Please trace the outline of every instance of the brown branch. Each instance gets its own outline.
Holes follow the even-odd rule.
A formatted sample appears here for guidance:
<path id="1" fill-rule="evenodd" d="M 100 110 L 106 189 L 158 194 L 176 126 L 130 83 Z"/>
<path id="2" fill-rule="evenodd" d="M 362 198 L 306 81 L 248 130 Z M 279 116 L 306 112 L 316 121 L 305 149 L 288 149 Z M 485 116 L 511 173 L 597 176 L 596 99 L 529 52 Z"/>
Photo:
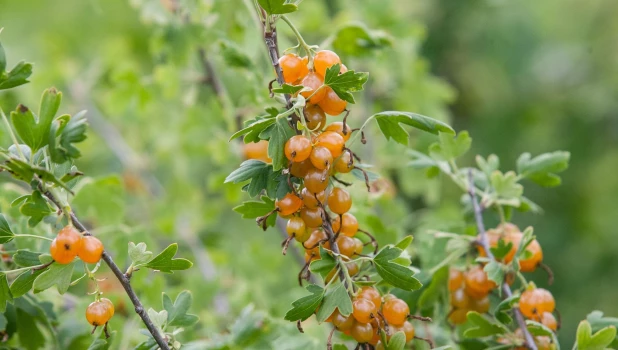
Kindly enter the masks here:
<path id="1" fill-rule="evenodd" d="M 496 260 L 491 251 L 483 221 L 482 213 L 482 209 L 479 204 L 476 197 L 472 169 L 470 169 L 468 173 L 468 178 L 469 182 L 468 187 L 468 191 L 473 207 L 476 223 L 480 238 L 480 243 L 489 259 L 495 261 Z M 538 350 L 533 338 L 528 330 L 523 316 L 519 309 L 520 308 L 513 308 L 513 311 L 518 324 L 524 335 L 525 346 L 529 349 L 534 350 Z M 512 292 L 508 284 L 504 282 L 501 287 L 506 298 L 510 298 L 512 296 Z"/>
<path id="2" fill-rule="evenodd" d="M 141 302 L 131 286 L 129 278 L 125 275 L 115 263 L 107 251 L 103 251 L 102 258 L 119 281 L 133 304 L 136 312 L 140 317 L 147 328 L 159 346 L 163 350 L 168 350 L 170 349 L 166 340 L 156 327 L 149 317 Z M 69 215 L 74 226 L 86 236 L 92 235 L 87 229 L 79 220 L 72 211 Z M 44 189 L 43 184 L 39 183 L 39 188 L 42 192 L 59 210 L 63 209 L 61 204 L 50 191 Z"/>

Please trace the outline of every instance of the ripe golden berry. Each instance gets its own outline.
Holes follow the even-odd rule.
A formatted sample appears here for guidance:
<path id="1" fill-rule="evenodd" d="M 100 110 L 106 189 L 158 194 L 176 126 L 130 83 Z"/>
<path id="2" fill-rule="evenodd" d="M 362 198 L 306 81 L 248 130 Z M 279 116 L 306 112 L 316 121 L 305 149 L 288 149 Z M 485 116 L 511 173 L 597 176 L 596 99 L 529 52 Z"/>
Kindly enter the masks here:
<path id="1" fill-rule="evenodd" d="M 55 262 L 61 264 L 68 264 L 74 260 L 81 248 L 82 240 L 82 235 L 78 230 L 71 226 L 67 226 L 60 230 L 56 238 L 52 242 L 50 248 L 50 253 Z"/>
<path id="2" fill-rule="evenodd" d="M 347 105 L 347 101 L 343 100 L 337 95 L 333 89 L 327 86 L 321 90 L 325 92 L 318 104 L 326 114 L 333 116 L 339 115 L 346 109 Z"/>
<path id="3" fill-rule="evenodd" d="M 359 298 L 353 301 L 353 315 L 356 321 L 363 323 L 368 323 L 372 321 L 376 312 L 376 307 L 373 302 L 367 299 Z"/>
<path id="4" fill-rule="evenodd" d="M 382 305 L 382 299 L 380 294 L 379 291 L 372 287 L 366 286 L 361 288 L 361 289 L 358 293 L 357 298 L 361 298 L 369 300 L 374 304 L 377 310 L 379 310 Z"/>
<path id="5" fill-rule="evenodd" d="M 410 313 L 407 303 L 402 300 L 395 297 L 392 297 L 384 302 L 382 311 L 385 318 L 389 325 L 402 326 L 407 319 Z"/>
<path id="6" fill-rule="evenodd" d="M 351 237 L 355 236 L 358 231 L 359 224 L 355 216 L 349 213 L 344 213 L 344 214 L 336 216 L 332 223 L 333 232 L 342 234 Z"/>
<path id="7" fill-rule="evenodd" d="M 301 162 L 309 158 L 312 149 L 310 140 L 301 135 L 295 135 L 289 139 L 286 143 L 284 147 L 284 152 L 288 160 L 295 162 Z"/>
<path id="8" fill-rule="evenodd" d="M 323 209 L 319 208 L 312 209 L 304 207 L 306 208 L 302 208 L 300 214 L 302 219 L 306 224 L 309 227 L 313 228 L 322 226 L 322 210 Z"/>
<path id="9" fill-rule="evenodd" d="M 475 265 L 470 270 L 466 272 L 464 280 L 465 280 L 465 292 L 470 296 L 477 299 L 480 299 L 488 295 L 490 291 L 496 287 L 496 284 L 488 278 L 486 273 L 481 266 Z"/>
<path id="10" fill-rule="evenodd" d="M 309 170 L 314 168 L 309 159 L 307 159 L 301 162 L 292 162 L 290 168 L 290 173 L 295 177 L 300 178 L 304 178 Z"/>
<path id="11" fill-rule="evenodd" d="M 343 152 L 340 157 L 336 158 L 334 161 L 334 168 L 337 172 L 342 173 L 347 173 L 351 172 L 354 168 L 354 160 L 350 153 L 348 152 Z"/>
<path id="12" fill-rule="evenodd" d="M 310 156 L 310 160 L 314 167 L 321 170 L 329 169 L 333 162 L 333 156 L 327 148 L 320 146 L 315 146 L 312 150 Z"/>
<path id="13" fill-rule="evenodd" d="M 365 323 L 355 322 L 351 329 L 351 336 L 359 343 L 367 343 L 372 340 L 374 334 L 372 325 L 369 323 Z"/>
<path id="14" fill-rule="evenodd" d="M 318 74 L 313 72 L 309 72 L 301 81 L 301 85 L 309 89 L 300 93 L 304 98 L 309 99 L 309 103 L 313 104 L 317 104 L 325 98 L 326 92 L 326 88 L 320 88 L 323 84 L 324 80 L 323 77 Z"/>
<path id="15" fill-rule="evenodd" d="M 470 307 L 469 305 L 470 310 L 475 311 L 481 313 L 485 313 L 489 311 L 490 305 L 490 301 L 488 296 L 485 297 L 480 299 L 474 299 L 470 300 Z"/>
<path id="16" fill-rule="evenodd" d="M 464 292 L 463 288 L 460 288 L 450 293 L 450 303 L 454 308 L 461 309 L 467 309 L 469 305 L 470 301 L 470 297 Z"/>
<path id="17" fill-rule="evenodd" d="M 536 239 L 535 239 L 530 242 L 530 244 L 526 247 L 526 251 L 531 252 L 532 256 L 526 259 L 519 259 L 520 270 L 523 272 L 531 272 L 535 271 L 538 266 L 542 263 L 543 257 L 543 253 L 540 245 Z"/>
<path id="18" fill-rule="evenodd" d="M 319 253 L 319 250 L 318 243 L 324 241 L 327 237 L 327 236 L 324 231 L 317 229 L 311 233 L 310 238 L 303 242 L 303 246 L 307 251 L 315 253 Z"/>
<path id="19" fill-rule="evenodd" d="M 280 199 L 275 202 L 275 206 L 279 209 L 279 215 L 283 217 L 288 216 L 295 213 L 302 208 L 303 202 L 299 197 L 292 193 L 287 193 L 284 197 Z"/>
<path id="20" fill-rule="evenodd" d="M 554 331 L 556 331 L 558 327 L 557 321 L 553 314 L 549 312 L 543 312 L 541 317 L 540 318 L 540 322 L 547 327 Z"/>
<path id="21" fill-rule="evenodd" d="M 521 296 L 519 302 L 519 308 L 524 316 L 531 319 L 538 319 L 539 316 L 546 312 L 553 313 L 555 306 L 555 300 L 550 292 L 542 288 L 535 288 L 524 291 Z"/>
<path id="22" fill-rule="evenodd" d="M 448 318 L 450 322 L 457 325 L 457 324 L 461 324 L 466 323 L 468 310 L 466 309 L 455 309 L 449 314 Z"/>
<path id="23" fill-rule="evenodd" d="M 331 211 L 337 214 L 343 214 L 349 211 L 352 205 L 352 200 L 350 194 L 345 190 L 341 188 L 335 187 L 331 192 L 328 197 L 328 205 Z"/>
<path id="24" fill-rule="evenodd" d="M 304 206 L 307 208 L 311 209 L 315 209 L 319 207 L 319 203 L 325 204 L 326 202 L 326 192 L 324 191 L 320 192 L 316 194 L 309 192 L 307 188 L 303 188 L 301 192 L 301 195 L 303 199 Z"/>
<path id="25" fill-rule="evenodd" d="M 326 122 L 326 116 L 323 110 L 317 105 L 307 105 L 304 109 L 304 116 L 307 124 L 307 128 L 311 130 L 321 130 L 324 126 Z"/>
<path id="26" fill-rule="evenodd" d="M 287 234 L 294 237 L 303 236 L 306 231 L 306 225 L 303 219 L 295 216 L 296 217 L 291 217 L 288 221 L 286 227 Z"/>
<path id="27" fill-rule="evenodd" d="M 345 146 L 345 142 L 343 137 L 336 132 L 332 131 L 323 132 L 315 138 L 315 146 L 321 146 L 326 147 L 330 151 L 333 158 L 339 157 L 343 152 Z"/>
<path id="28" fill-rule="evenodd" d="M 454 291 L 459 289 L 463 287 L 464 281 L 464 273 L 460 270 L 453 268 L 452 267 L 449 271 L 448 286 L 449 291 Z"/>
<path id="29" fill-rule="evenodd" d="M 345 125 L 345 133 L 344 130 L 344 123 L 342 122 L 334 122 L 330 124 L 323 130 L 326 131 L 332 131 L 336 132 L 341 135 L 344 139 L 345 143 L 346 142 L 348 141 L 352 134 L 352 129 L 347 125 Z"/>
<path id="30" fill-rule="evenodd" d="M 343 331 L 350 329 L 354 324 L 355 321 L 352 315 L 347 316 L 347 317 L 340 314 L 338 310 L 339 309 L 336 309 L 332 317 L 332 322 L 333 324 L 338 330 Z"/>
<path id="31" fill-rule="evenodd" d="M 338 247 L 341 254 L 348 257 L 352 257 L 355 253 L 356 248 L 356 244 L 353 238 L 348 237 L 343 235 L 341 235 L 337 238 L 336 242 Z"/>
<path id="32" fill-rule="evenodd" d="M 321 170 L 313 168 L 308 171 L 304 178 L 304 184 L 310 193 L 319 193 L 324 191 L 328 187 L 329 181 L 329 176 L 327 170 Z"/>
<path id="33" fill-rule="evenodd" d="M 282 56 L 279 59 L 279 64 L 281 67 L 285 83 L 292 84 L 303 78 L 309 71 L 306 61 L 302 58 L 294 54 L 290 53 Z"/>
<path id="34" fill-rule="evenodd" d="M 93 302 L 87 307 L 86 312 L 86 318 L 89 323 L 94 326 L 100 326 L 104 325 L 111 319 L 114 314 L 114 308 L 113 304 L 109 299 L 105 298 L 101 298 L 100 300 Z"/>
<path id="35" fill-rule="evenodd" d="M 78 257 L 83 261 L 87 263 L 93 264 L 98 262 L 101 258 L 104 248 L 103 244 L 98 238 L 91 236 L 84 236 L 82 240 L 80 247 L 78 251 Z"/>
<path id="36" fill-rule="evenodd" d="M 341 64 L 341 61 L 338 55 L 332 51 L 328 50 L 322 50 L 318 51 L 314 57 L 313 64 L 314 62 L 314 68 L 323 78 L 326 74 L 326 70 L 332 66 L 336 64 Z"/>
<path id="37" fill-rule="evenodd" d="M 268 141 L 264 140 L 260 140 L 259 142 L 252 142 L 243 144 L 243 153 L 245 159 L 251 159 L 260 160 L 266 163 L 271 163 L 272 159 L 268 155 Z"/>

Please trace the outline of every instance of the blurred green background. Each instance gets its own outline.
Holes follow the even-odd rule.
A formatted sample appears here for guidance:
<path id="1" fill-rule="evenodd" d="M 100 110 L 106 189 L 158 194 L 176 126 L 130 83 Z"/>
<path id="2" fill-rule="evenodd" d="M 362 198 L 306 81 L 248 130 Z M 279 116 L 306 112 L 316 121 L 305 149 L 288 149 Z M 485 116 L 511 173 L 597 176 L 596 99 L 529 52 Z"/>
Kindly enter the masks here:
<path id="1" fill-rule="evenodd" d="M 279 253 L 280 234 L 275 230 L 262 232 L 249 220 L 242 220 L 231 209 L 245 199 L 238 186 L 223 185 L 223 178 L 242 161 L 241 144 L 227 142 L 238 121 L 255 116 L 268 101 L 266 85 L 272 77 L 258 27 L 244 0 L 180 0 L 181 8 L 192 9 L 180 17 L 168 11 L 173 1 L 145 0 L 98 0 L 22 1 L 0 0 L 0 37 L 11 65 L 23 58 L 36 64 L 31 84 L 0 95 L 0 105 L 7 112 L 20 103 L 35 106 L 43 89 L 53 85 L 64 91 L 63 113 L 86 109 L 92 128 L 77 166 L 107 188 L 103 191 L 81 195 L 75 206 L 93 227 L 100 227 L 105 240 L 113 243 L 122 264 L 127 241 L 147 241 L 153 251 L 179 240 L 182 254 L 197 263 L 191 271 L 165 276 L 145 272 L 134 279 L 147 304 L 160 309 L 160 290 L 175 296 L 182 289 L 193 290 L 195 298 L 193 309 L 203 319 L 198 328 L 185 336 L 191 340 L 206 338 L 227 328 L 246 305 L 252 304 L 279 320 L 294 299 L 305 294 L 295 281 L 299 266 Z M 531 0 L 411 1 L 395 0 L 306 0 L 298 13 L 290 15 L 310 44 L 333 44 L 349 68 L 370 72 L 370 80 L 350 119 L 357 124 L 373 112 L 390 109 L 413 111 L 451 122 L 457 130 L 469 130 L 474 140 L 469 162 L 475 154 L 501 156 L 503 170 L 511 169 L 521 152 L 541 153 L 561 149 L 572 152 L 571 165 L 558 189 L 542 189 L 530 184 L 525 194 L 545 209 L 544 215 L 518 214 L 513 220 L 521 226 L 533 225 L 557 280 L 551 288 L 564 321 L 560 337 L 568 347 L 573 341 L 576 324 L 595 308 L 618 316 L 618 252 L 616 202 L 618 195 L 618 51 L 618 2 L 610 0 Z M 380 197 L 364 195 L 363 184 L 354 185 L 362 226 L 372 228 L 382 243 L 390 243 L 403 234 L 414 233 L 419 241 L 415 254 L 422 257 L 424 247 L 433 247 L 423 228 L 453 227 L 444 220 L 461 220 L 458 190 L 445 181 L 442 189 L 418 171 L 407 169 L 403 146 L 386 142 L 371 131 L 369 143 L 361 153 L 396 189 Z M 343 25 L 362 21 L 376 39 L 360 49 L 332 38 Z M 118 349 L 143 338 L 136 331 L 136 317 L 127 312 L 130 323 L 120 318 L 113 326 L 123 334 Z M 217 96 L 198 56 L 201 49 L 226 91 Z M 433 137 L 412 133 L 412 147 L 424 151 Z M 281 28 L 280 48 L 296 44 L 288 28 Z M 319 344 L 326 330 L 309 324 L 306 328 Z M 15 196 L 5 187 L 0 196 L 3 210 Z M 541 271 L 532 276 L 542 286 L 547 278 Z M 391 226 L 379 227 L 373 219 L 376 215 Z M 0 137 L 5 145 L 9 140 L 2 129 Z M 286 332 L 295 333 L 294 326 L 285 325 Z M 70 320 L 71 311 L 59 317 Z"/>

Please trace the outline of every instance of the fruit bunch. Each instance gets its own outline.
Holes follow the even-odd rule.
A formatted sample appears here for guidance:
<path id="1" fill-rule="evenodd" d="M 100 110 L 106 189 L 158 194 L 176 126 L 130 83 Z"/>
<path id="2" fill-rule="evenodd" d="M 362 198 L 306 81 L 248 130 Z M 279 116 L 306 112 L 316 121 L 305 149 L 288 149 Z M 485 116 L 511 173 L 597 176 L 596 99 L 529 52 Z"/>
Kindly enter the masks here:
<path id="1" fill-rule="evenodd" d="M 75 257 L 79 257 L 83 262 L 93 264 L 100 261 L 104 248 L 102 242 L 94 236 L 84 236 L 76 229 L 73 226 L 69 225 L 59 231 L 58 235 L 52 242 L 50 248 L 50 253 L 54 261 L 60 264 L 68 264 L 72 262 Z"/>
<path id="2" fill-rule="evenodd" d="M 326 320 L 333 324 L 336 330 L 354 338 L 360 344 L 371 344 L 377 349 L 384 349 L 381 337 L 381 331 L 386 339 L 390 340 L 391 336 L 398 332 L 402 332 L 405 334 L 406 342 L 410 342 L 415 336 L 415 328 L 408 319 L 410 316 L 410 311 L 406 302 L 394 296 L 389 294 L 382 297 L 379 291 L 373 287 L 363 287 L 356 294 L 353 304 L 353 313 L 347 317 L 342 315 L 337 310 Z"/>
<path id="3" fill-rule="evenodd" d="M 460 324 L 465 322 L 468 311 L 475 311 L 480 313 L 484 313 L 488 312 L 490 306 L 489 293 L 497 287 L 495 283 L 489 279 L 482 266 L 475 265 L 466 271 L 462 271 L 455 268 L 449 269 L 448 288 L 450 295 L 450 299 L 451 310 L 449 314 L 449 321 L 454 324 Z"/>
<path id="4" fill-rule="evenodd" d="M 114 314 L 114 305 L 109 299 L 105 298 L 98 298 L 87 307 L 86 312 L 86 318 L 89 323 L 94 326 L 93 332 L 99 326 L 104 326 L 105 331 L 107 335 L 107 326 L 108 322 Z"/>
<path id="5" fill-rule="evenodd" d="M 493 229 L 487 230 L 487 237 L 490 247 L 496 248 L 501 240 L 506 244 L 512 244 L 508 253 L 503 257 L 502 261 L 506 264 L 508 264 L 512 261 L 523 238 L 523 234 L 517 226 L 511 223 L 504 223 Z M 543 254 L 541 247 L 537 240 L 533 239 L 526 247 L 526 256 L 519 259 L 519 268 L 521 272 L 534 272 L 538 266 L 542 266 Z M 484 250 L 481 246 L 477 246 L 480 256 L 486 257 L 486 254 Z"/>

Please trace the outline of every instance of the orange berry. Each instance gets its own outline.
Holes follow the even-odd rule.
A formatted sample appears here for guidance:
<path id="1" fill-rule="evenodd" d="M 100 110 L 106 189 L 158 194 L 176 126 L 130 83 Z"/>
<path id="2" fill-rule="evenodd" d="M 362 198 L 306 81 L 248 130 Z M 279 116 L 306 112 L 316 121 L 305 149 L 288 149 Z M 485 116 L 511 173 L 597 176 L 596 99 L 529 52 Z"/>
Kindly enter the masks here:
<path id="1" fill-rule="evenodd" d="M 345 110 L 347 106 L 347 101 L 343 100 L 337 95 L 333 89 L 327 86 L 328 87 L 323 88 L 324 94 L 318 104 L 323 110 L 327 114 L 333 116 L 337 116 L 341 114 Z"/>
<path id="2" fill-rule="evenodd" d="M 326 131 L 318 135 L 315 139 L 315 146 L 321 146 L 325 147 L 330 150 L 331 154 L 332 154 L 333 158 L 339 157 L 343 152 L 345 145 L 345 141 L 343 137 L 336 132 L 332 131 Z"/>
<path id="3" fill-rule="evenodd" d="M 314 57 L 314 68 L 319 75 L 325 76 L 327 69 L 336 64 L 341 64 L 341 61 L 338 55 L 332 51 L 328 50 L 322 50 L 318 51 Z"/>
<path id="4" fill-rule="evenodd" d="M 415 329 L 413 325 L 408 321 L 405 321 L 403 325 L 400 330 L 403 331 L 406 337 L 406 343 L 412 341 L 413 338 L 414 340 L 415 333 Z"/>
<path id="5" fill-rule="evenodd" d="M 301 209 L 300 215 L 308 227 L 318 227 L 322 226 L 322 209 L 320 208 L 311 209 L 306 207 Z"/>
<path id="6" fill-rule="evenodd" d="M 78 257 L 83 261 L 87 263 L 93 264 L 98 262 L 101 258 L 104 248 L 103 244 L 98 238 L 91 236 L 84 236 L 82 240 L 80 247 L 78 251 Z"/>
<path id="7" fill-rule="evenodd" d="M 279 60 L 279 64 L 282 70 L 285 83 L 292 84 L 303 78 L 309 71 L 307 64 L 302 58 L 292 53 L 281 56 Z"/>
<path id="8" fill-rule="evenodd" d="M 374 304 L 377 310 L 379 310 L 382 305 L 382 299 L 380 294 L 379 291 L 372 287 L 371 287 L 366 286 L 361 288 L 361 289 L 358 293 L 357 298 L 361 298 L 369 300 Z"/>
<path id="9" fill-rule="evenodd" d="M 526 251 L 531 252 L 532 256 L 527 259 L 519 259 L 520 270 L 523 272 L 531 272 L 535 271 L 538 266 L 542 263 L 543 257 L 543 253 L 540 245 L 536 239 L 535 239 L 526 247 Z"/>
<path id="10" fill-rule="evenodd" d="M 254 142 L 243 144 L 243 152 L 245 159 L 252 159 L 264 161 L 266 163 L 271 163 L 272 159 L 268 155 L 268 141 L 264 140 L 260 140 L 258 143 Z"/>
<path id="11" fill-rule="evenodd" d="M 327 237 L 327 235 L 321 230 L 315 229 L 311 234 L 309 238 L 304 242 L 303 241 L 303 246 L 308 252 L 319 253 L 319 250 L 318 243 L 324 241 Z"/>
<path id="12" fill-rule="evenodd" d="M 328 205 L 331 211 L 337 214 L 343 214 L 349 211 L 352 205 L 352 200 L 349 193 L 345 190 L 341 188 L 335 187 L 331 192 L 328 197 Z"/>
<path id="13" fill-rule="evenodd" d="M 304 115 L 307 125 L 310 130 L 321 130 L 324 126 L 326 122 L 326 116 L 323 110 L 317 105 L 309 105 L 304 108 Z"/>
<path id="14" fill-rule="evenodd" d="M 490 291 L 496 287 L 496 285 L 493 281 L 489 280 L 486 273 L 481 266 L 475 265 L 465 274 L 465 290 L 468 295 L 476 299 L 480 299 L 488 295 Z"/>
<path id="15" fill-rule="evenodd" d="M 348 126 L 350 125 L 346 125 L 345 132 L 343 131 L 344 123 L 342 122 L 334 122 L 330 124 L 323 130 L 326 131 L 333 131 L 337 133 L 343 137 L 345 142 L 347 142 L 351 136 L 352 134 L 352 129 Z"/>
<path id="16" fill-rule="evenodd" d="M 450 322 L 457 325 L 457 324 L 461 324 L 466 323 L 468 310 L 466 309 L 455 309 L 449 314 L 448 318 Z"/>
<path id="17" fill-rule="evenodd" d="M 343 152 L 341 156 L 334 160 L 334 168 L 337 172 L 342 173 L 347 173 L 351 172 L 354 168 L 354 160 L 352 156 L 351 156 L 349 152 Z"/>
<path id="18" fill-rule="evenodd" d="M 339 309 L 336 309 L 332 317 L 332 322 L 333 324 L 338 330 L 343 331 L 350 329 L 354 324 L 354 319 L 351 315 L 347 316 L 347 317 L 340 314 L 338 310 Z"/>
<path id="19" fill-rule="evenodd" d="M 452 269 L 449 269 L 448 288 L 449 291 L 454 291 L 459 289 L 463 287 L 464 281 L 464 273 L 460 270 L 454 268 L 450 268 Z"/>
<path id="20" fill-rule="evenodd" d="M 384 302 L 382 311 L 385 318 L 389 325 L 398 326 L 402 326 L 407 319 L 410 313 L 409 307 L 406 302 L 400 299 L 396 298 L 390 298 Z"/>
<path id="21" fill-rule="evenodd" d="M 451 292 L 450 295 L 450 303 L 454 308 L 459 309 L 467 309 L 469 305 L 470 301 L 470 297 L 465 293 L 463 289 L 458 289 L 456 290 Z"/>
<path id="22" fill-rule="evenodd" d="M 353 315 L 355 319 L 359 322 L 363 323 L 367 323 L 371 322 L 374 317 L 376 311 L 376 307 L 373 302 L 367 299 L 359 298 L 353 301 Z"/>
<path id="23" fill-rule="evenodd" d="M 365 323 L 355 322 L 351 329 L 351 336 L 359 343 L 368 343 L 373 337 L 374 332 L 371 323 Z"/>
<path id="24" fill-rule="evenodd" d="M 341 235 L 337 238 L 336 242 L 340 252 L 343 255 L 349 257 L 353 256 L 355 253 L 356 247 L 356 243 L 353 238 L 348 237 L 343 235 Z"/>
<path id="25" fill-rule="evenodd" d="M 328 186 L 329 182 L 329 178 L 328 171 L 324 170 L 321 170 L 313 168 L 308 171 L 304 178 L 304 184 L 310 193 L 319 193 L 324 191 Z"/>
<path id="26" fill-rule="evenodd" d="M 291 163 L 290 172 L 294 177 L 300 178 L 304 178 L 308 171 L 314 168 L 309 159 L 307 159 L 301 162 L 295 162 Z"/>
<path id="27" fill-rule="evenodd" d="M 329 169 L 333 162 L 333 157 L 331 153 L 327 148 L 320 146 L 315 146 L 312 150 L 310 156 L 310 160 L 314 167 L 321 170 Z"/>
<path id="28" fill-rule="evenodd" d="M 320 88 L 323 84 L 324 80 L 322 76 L 313 72 L 310 72 L 302 79 L 301 84 L 302 86 L 309 89 L 309 90 L 301 92 L 302 96 L 309 100 L 308 102 L 312 104 L 316 104 L 323 100 L 327 92 L 326 87 Z M 312 97 L 309 99 L 310 95 Z"/>
<path id="29" fill-rule="evenodd" d="M 113 304 L 110 300 L 102 297 L 99 301 L 92 302 L 86 309 L 86 318 L 89 323 L 94 326 L 101 326 L 106 324 L 111 318 L 114 314 L 114 308 Z"/>
<path id="30" fill-rule="evenodd" d="M 68 264 L 74 260 L 81 248 L 82 240 L 82 235 L 78 230 L 71 226 L 67 226 L 60 230 L 56 238 L 52 242 L 50 248 L 50 253 L 54 261 L 60 264 Z"/>
<path id="31" fill-rule="evenodd" d="M 480 299 L 472 299 L 470 302 L 470 309 L 477 312 L 481 313 L 485 313 L 489 311 L 490 305 L 490 301 L 488 296 L 485 297 Z"/>
<path id="32" fill-rule="evenodd" d="M 289 139 L 286 143 L 284 148 L 284 152 L 288 160 L 295 162 L 301 162 L 309 158 L 312 149 L 310 140 L 301 135 L 295 135 Z"/>
<path id="33" fill-rule="evenodd" d="M 283 217 L 288 216 L 295 213 L 302 208 L 303 202 L 299 197 L 292 193 L 287 193 L 284 197 L 280 199 L 275 202 L 275 206 L 279 209 L 279 215 Z"/>
<path id="34" fill-rule="evenodd" d="M 305 222 L 302 218 L 298 217 L 293 217 L 288 220 L 286 227 L 287 234 L 290 236 L 296 237 L 303 236 L 306 231 L 306 226 Z"/>
<path id="35" fill-rule="evenodd" d="M 315 209 L 319 207 L 319 203 L 325 204 L 326 198 L 326 192 L 324 191 L 320 192 L 316 194 L 309 192 L 307 188 L 303 188 L 301 192 L 301 195 L 303 199 L 304 206 L 307 208 L 311 209 Z"/>
<path id="36" fill-rule="evenodd" d="M 358 231 L 359 224 L 355 216 L 347 212 L 343 214 L 336 216 L 332 223 L 332 226 L 334 233 L 340 233 L 349 237 L 353 237 Z M 340 223 L 343 222 L 343 225 Z"/>
<path id="37" fill-rule="evenodd" d="M 527 290 L 522 293 L 519 302 L 519 308 L 524 316 L 531 319 L 536 319 L 545 312 L 552 313 L 555 308 L 555 300 L 550 292 L 542 288 L 537 288 L 533 289 Z"/>
<path id="38" fill-rule="evenodd" d="M 551 330 L 556 331 L 558 327 L 557 321 L 553 314 L 549 312 L 543 312 L 543 313 L 540 319 L 540 322 Z"/>

